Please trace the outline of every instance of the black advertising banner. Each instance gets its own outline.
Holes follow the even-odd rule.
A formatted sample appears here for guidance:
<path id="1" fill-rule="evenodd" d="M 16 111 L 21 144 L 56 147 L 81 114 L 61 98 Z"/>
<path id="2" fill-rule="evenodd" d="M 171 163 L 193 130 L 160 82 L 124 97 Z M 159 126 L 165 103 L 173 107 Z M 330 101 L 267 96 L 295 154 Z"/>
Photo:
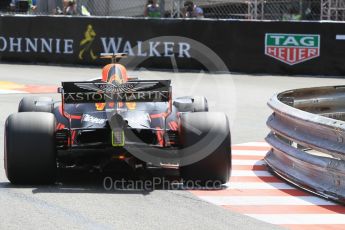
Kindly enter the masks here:
<path id="1" fill-rule="evenodd" d="M 128 67 L 139 67 L 171 69 L 176 67 L 182 69 L 195 69 L 206 68 L 212 71 L 216 70 L 224 71 L 223 67 L 213 63 L 218 61 L 212 53 L 221 59 L 230 71 L 248 73 L 293 74 L 320 75 L 345 75 L 345 24 L 328 22 L 289 22 L 210 20 L 156 19 L 115 18 L 103 17 L 19 16 L 0 16 L 0 57 L 1 61 L 32 62 L 98 65 L 110 62 L 100 58 L 100 53 L 112 53 L 123 52 L 129 55 Z"/>

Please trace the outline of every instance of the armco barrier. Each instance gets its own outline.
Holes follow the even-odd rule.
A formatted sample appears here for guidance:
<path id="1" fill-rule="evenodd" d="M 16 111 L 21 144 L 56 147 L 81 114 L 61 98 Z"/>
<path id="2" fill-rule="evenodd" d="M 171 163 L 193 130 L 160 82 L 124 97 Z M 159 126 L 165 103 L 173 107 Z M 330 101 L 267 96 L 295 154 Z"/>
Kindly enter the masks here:
<path id="1" fill-rule="evenodd" d="M 329 75 L 345 75 L 345 41 L 344 22 L 300 22 L 254 21 L 216 20 L 206 19 L 202 20 L 182 19 L 154 19 L 130 18 L 43 16 L 0 16 L 0 61 L 13 61 L 57 63 L 97 65 L 107 62 L 98 58 L 101 52 L 125 52 L 137 59 L 142 67 L 171 69 L 176 64 L 179 69 L 197 69 L 204 68 L 205 63 L 201 64 L 198 55 L 200 51 L 191 40 L 201 43 L 213 50 L 223 61 L 230 71 L 246 73 Z M 155 39 L 145 44 L 145 40 Z M 222 69 L 212 69 L 216 71 L 225 71 Z"/>
<path id="2" fill-rule="evenodd" d="M 269 167 L 277 174 L 291 182 L 303 188 L 328 198 L 336 200 L 343 203 L 345 202 L 345 121 L 345 86 L 336 86 L 332 87 L 325 87 L 301 89 L 287 91 L 273 96 L 267 104 L 275 111 L 268 119 L 267 124 L 271 130 L 270 134 L 265 139 L 272 147 L 271 151 L 266 155 L 265 160 Z"/>

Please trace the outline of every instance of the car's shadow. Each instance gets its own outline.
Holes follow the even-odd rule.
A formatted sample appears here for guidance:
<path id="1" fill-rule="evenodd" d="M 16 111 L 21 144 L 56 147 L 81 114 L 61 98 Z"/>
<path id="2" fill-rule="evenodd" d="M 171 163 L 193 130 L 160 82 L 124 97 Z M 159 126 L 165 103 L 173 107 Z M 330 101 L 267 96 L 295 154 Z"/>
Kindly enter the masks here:
<path id="1" fill-rule="evenodd" d="M 225 186 L 205 187 L 199 186 L 196 188 L 183 185 L 177 175 L 173 175 L 169 173 L 158 171 L 141 173 L 125 172 L 91 172 L 83 170 L 59 170 L 57 181 L 54 185 L 42 185 L 38 186 L 26 185 L 14 185 L 9 182 L 0 182 L 0 189 L 32 189 L 32 194 L 45 193 L 96 193 L 119 194 L 134 194 L 147 195 L 156 190 L 175 190 L 180 191 L 197 189 L 195 190 L 222 190 L 226 188 Z"/>

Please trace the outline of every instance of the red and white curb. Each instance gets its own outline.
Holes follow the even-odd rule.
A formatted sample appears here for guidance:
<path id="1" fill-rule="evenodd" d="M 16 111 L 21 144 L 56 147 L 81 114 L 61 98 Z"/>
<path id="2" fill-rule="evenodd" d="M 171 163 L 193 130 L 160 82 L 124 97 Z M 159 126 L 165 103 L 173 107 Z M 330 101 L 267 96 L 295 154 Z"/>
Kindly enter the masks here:
<path id="1" fill-rule="evenodd" d="M 345 229 L 345 206 L 340 205 L 301 190 L 286 183 L 282 180 L 268 172 L 263 160 L 264 157 L 270 148 L 269 145 L 263 142 L 252 142 L 243 144 L 235 145 L 232 148 L 232 162 L 233 166 L 232 175 L 226 189 L 213 191 L 207 190 L 195 190 L 191 192 L 203 200 L 246 215 L 262 221 L 286 227 L 290 229 L 311 229 L 315 230 L 322 229 Z"/>

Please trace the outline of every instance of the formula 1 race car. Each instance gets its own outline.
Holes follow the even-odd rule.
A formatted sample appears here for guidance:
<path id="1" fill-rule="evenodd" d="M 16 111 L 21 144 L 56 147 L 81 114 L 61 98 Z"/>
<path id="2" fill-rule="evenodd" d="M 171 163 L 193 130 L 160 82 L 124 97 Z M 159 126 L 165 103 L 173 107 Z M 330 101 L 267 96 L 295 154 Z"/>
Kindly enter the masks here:
<path id="1" fill-rule="evenodd" d="M 6 174 L 10 182 L 14 184 L 47 184 L 56 182 L 58 169 L 77 167 L 102 170 L 109 166 L 118 163 L 129 165 L 134 170 L 141 168 L 166 168 L 178 170 L 180 177 L 185 181 L 198 181 L 202 184 L 208 182 L 217 182 L 223 184 L 229 181 L 231 166 L 231 149 L 229 124 L 227 116 L 223 113 L 213 112 L 208 112 L 207 100 L 203 97 L 182 97 L 172 100 L 171 80 L 140 80 L 128 77 L 126 68 L 117 62 L 125 54 L 113 54 L 104 56 L 112 59 L 112 63 L 104 66 L 101 79 L 77 82 L 62 82 L 62 86 L 58 90 L 63 99 L 58 102 L 48 97 L 25 97 L 20 101 L 18 112 L 9 116 L 6 121 L 5 128 L 4 159 Z"/>

